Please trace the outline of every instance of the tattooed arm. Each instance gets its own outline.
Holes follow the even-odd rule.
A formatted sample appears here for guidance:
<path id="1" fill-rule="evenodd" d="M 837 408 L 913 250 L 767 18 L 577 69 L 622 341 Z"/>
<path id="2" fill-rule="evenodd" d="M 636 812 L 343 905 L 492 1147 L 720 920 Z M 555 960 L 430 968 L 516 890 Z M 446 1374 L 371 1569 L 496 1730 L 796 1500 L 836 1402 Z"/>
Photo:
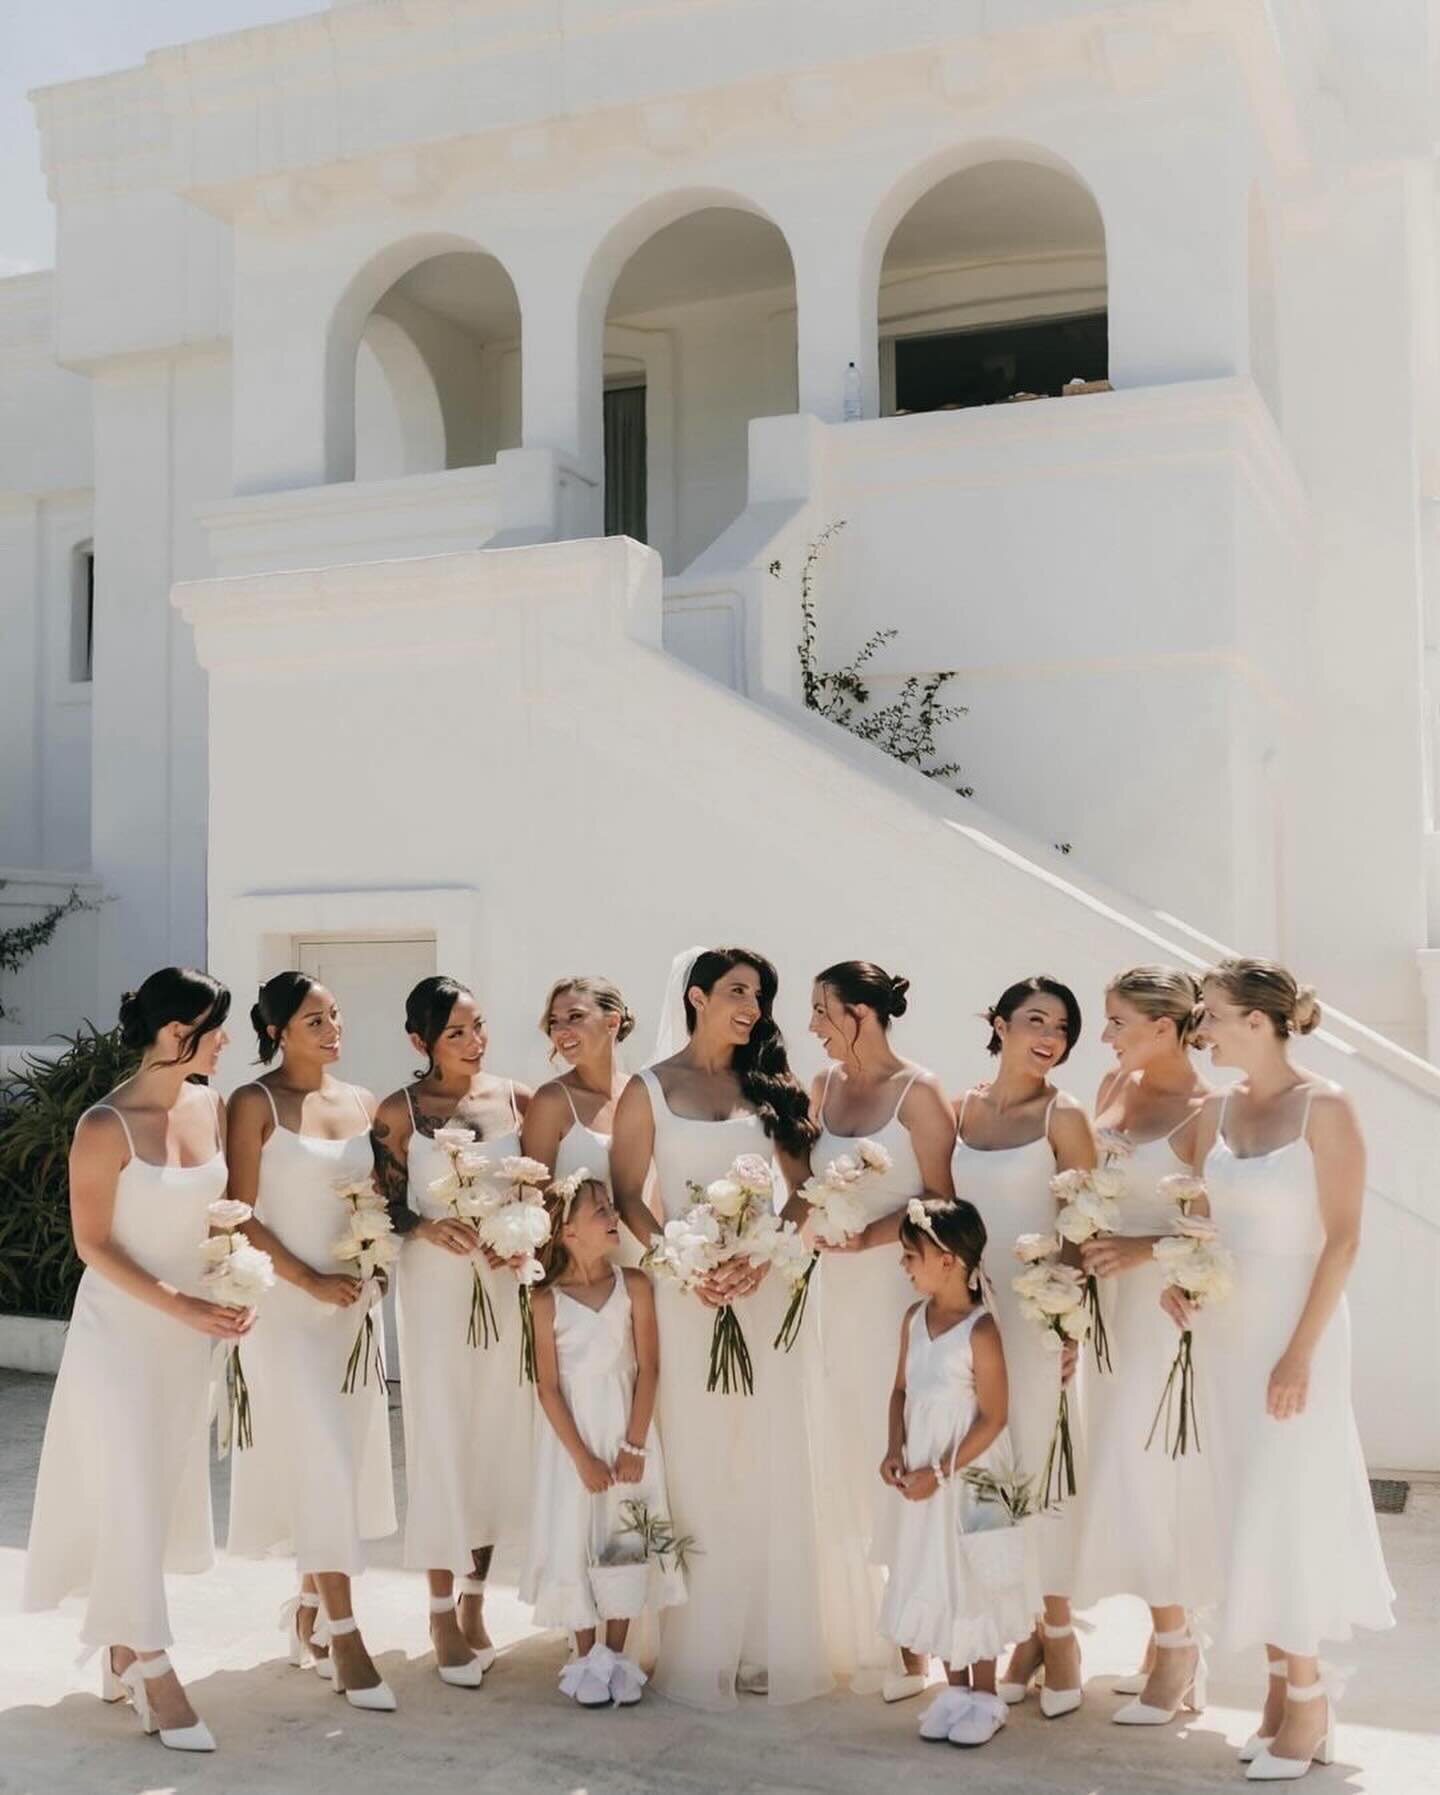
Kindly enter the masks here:
<path id="1" fill-rule="evenodd" d="M 474 1231 L 466 1223 L 450 1218 L 423 1219 L 408 1206 L 408 1145 L 412 1131 L 411 1112 L 404 1093 L 394 1093 L 381 1103 L 373 1119 L 371 1135 L 376 1184 L 385 1200 L 395 1233 L 425 1240 L 460 1256 L 469 1256 L 477 1246 Z"/>

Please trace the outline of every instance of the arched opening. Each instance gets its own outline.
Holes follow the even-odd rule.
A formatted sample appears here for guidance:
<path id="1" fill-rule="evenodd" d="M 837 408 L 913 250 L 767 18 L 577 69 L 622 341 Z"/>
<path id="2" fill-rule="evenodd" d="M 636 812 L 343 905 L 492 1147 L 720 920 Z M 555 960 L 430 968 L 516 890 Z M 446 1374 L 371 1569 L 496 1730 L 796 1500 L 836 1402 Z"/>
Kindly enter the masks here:
<path id="1" fill-rule="evenodd" d="M 490 464 L 501 449 L 518 446 L 521 439 L 520 309 L 512 280 L 496 257 L 476 250 L 449 250 L 421 259 L 386 286 L 362 320 L 349 376 L 354 382 L 354 478 L 372 480 Z"/>
<path id="2" fill-rule="evenodd" d="M 795 277 L 789 246 L 776 224 L 752 211 L 724 203 L 695 206 L 645 236 L 617 269 L 605 311 L 604 369 L 605 527 L 608 534 L 629 534 L 656 547 L 672 569 L 686 566 L 738 516 L 746 505 L 748 428 L 751 418 L 795 411 L 797 400 Z"/>
<path id="3" fill-rule="evenodd" d="M 879 276 L 879 367 L 881 415 L 971 407 L 1060 393 L 1077 381 L 1089 387 L 1108 379 L 1107 279 L 1104 224 L 1094 196 L 1075 175 L 1045 162 L 996 156 L 940 177 L 911 204 L 889 237 Z"/>

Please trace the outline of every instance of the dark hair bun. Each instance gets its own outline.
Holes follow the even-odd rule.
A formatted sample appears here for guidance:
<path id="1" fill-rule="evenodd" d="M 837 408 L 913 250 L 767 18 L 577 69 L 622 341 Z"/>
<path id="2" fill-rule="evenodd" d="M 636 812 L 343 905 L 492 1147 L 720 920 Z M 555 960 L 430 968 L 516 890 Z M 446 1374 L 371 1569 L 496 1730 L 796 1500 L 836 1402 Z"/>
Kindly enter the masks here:
<path id="1" fill-rule="evenodd" d="M 889 1017 L 894 1018 L 902 1017 L 908 1009 L 908 991 L 911 983 L 905 976 L 895 975 L 890 982 Z"/>
<path id="2" fill-rule="evenodd" d="M 148 1043 L 149 1037 L 142 1008 L 137 994 L 134 990 L 123 993 L 118 1010 L 118 1025 L 120 1029 L 122 1042 L 128 1048 L 136 1050 L 143 1049 Z"/>
<path id="3" fill-rule="evenodd" d="M 634 1013 L 627 1005 L 622 1010 L 616 1036 L 617 1044 L 626 1040 L 633 1032 L 636 1025 L 636 1019 Z"/>

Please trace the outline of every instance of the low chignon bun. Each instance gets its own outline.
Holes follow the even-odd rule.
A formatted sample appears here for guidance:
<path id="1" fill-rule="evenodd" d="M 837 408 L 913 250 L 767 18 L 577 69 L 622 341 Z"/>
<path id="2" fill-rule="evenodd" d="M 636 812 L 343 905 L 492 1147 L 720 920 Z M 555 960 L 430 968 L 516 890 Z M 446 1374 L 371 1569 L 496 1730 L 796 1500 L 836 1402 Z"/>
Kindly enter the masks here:
<path id="1" fill-rule="evenodd" d="M 142 1049 L 148 1044 L 149 1034 L 137 992 L 131 990 L 123 993 L 118 1007 L 117 1018 L 123 1044 L 130 1049 Z"/>
<path id="2" fill-rule="evenodd" d="M 625 1041 L 633 1032 L 636 1025 L 635 1015 L 628 1005 L 624 1005 L 620 1012 L 620 1020 L 616 1035 L 617 1044 Z"/>
<path id="3" fill-rule="evenodd" d="M 1310 1034 L 1319 1026 L 1322 1019 L 1322 1011 L 1315 988 L 1309 985 L 1304 985 L 1298 988 L 1293 1015 L 1293 1028 L 1301 1036 Z"/>
<path id="4" fill-rule="evenodd" d="M 902 975 L 896 975 L 891 979 L 890 990 L 889 1015 L 892 1019 L 904 1016 L 908 1008 L 908 991 L 910 987 L 910 981 Z"/>

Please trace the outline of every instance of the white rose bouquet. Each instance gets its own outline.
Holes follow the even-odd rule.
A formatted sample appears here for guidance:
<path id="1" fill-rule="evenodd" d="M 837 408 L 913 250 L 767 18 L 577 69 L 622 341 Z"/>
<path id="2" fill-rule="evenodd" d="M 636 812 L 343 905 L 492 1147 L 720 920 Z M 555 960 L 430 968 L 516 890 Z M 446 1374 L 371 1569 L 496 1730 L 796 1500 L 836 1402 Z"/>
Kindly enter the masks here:
<path id="1" fill-rule="evenodd" d="M 1202 1307 L 1230 1296 L 1234 1281 L 1234 1256 L 1219 1243 L 1216 1227 L 1208 1217 L 1187 1213 L 1188 1203 L 1204 1191 L 1197 1181 L 1178 1176 L 1161 1182 L 1195 1186 L 1185 1197 L 1176 1192 L 1183 1205 L 1175 1234 L 1157 1240 L 1152 1250 L 1165 1275 L 1166 1284 L 1181 1291 L 1190 1307 Z M 1173 1459 L 1187 1453 L 1192 1439 L 1198 1453 L 1200 1441 L 1194 1403 L 1193 1336 L 1190 1328 L 1183 1329 L 1145 1446 L 1149 1449 L 1164 1418 L 1164 1442 Z"/>
<path id="2" fill-rule="evenodd" d="M 1091 1322 L 1082 1273 L 1059 1259 L 1060 1241 L 1056 1236 L 1028 1234 L 1018 1238 L 1014 1251 L 1026 1269 L 1012 1281 L 1024 1319 L 1043 1329 L 1046 1343 L 1058 1357 L 1068 1342 L 1083 1342 L 1090 1332 Z M 1056 1421 L 1041 1478 L 1041 1505 L 1047 1508 L 1076 1493 L 1068 1388 L 1061 1380 Z"/>
<path id="3" fill-rule="evenodd" d="M 476 1222 L 496 1202 L 490 1182 L 495 1167 L 491 1158 L 475 1150 L 475 1131 L 452 1125 L 435 1130 L 434 1141 L 450 1157 L 450 1170 L 429 1184 L 430 1194 L 448 1207 L 455 1219 L 468 1224 L 476 1234 L 477 1249 L 480 1242 Z M 477 1264 L 472 1261 L 472 1290 L 466 1338 L 470 1348 L 488 1347 L 501 1334 L 492 1301 Z"/>
<path id="4" fill-rule="evenodd" d="M 689 1185 L 694 1202 L 683 1215 L 670 1221 L 644 1257 L 646 1267 L 675 1280 L 686 1290 L 695 1291 L 718 1267 L 736 1259 L 775 1267 L 795 1285 L 802 1281 L 811 1256 L 794 1225 L 781 1221 L 774 1212 L 774 1179 L 769 1164 L 758 1155 L 740 1155 L 725 1176 L 707 1186 Z M 739 1318 L 728 1303 L 717 1310 L 712 1339 L 706 1392 L 753 1394 L 753 1363 Z"/>
<path id="5" fill-rule="evenodd" d="M 823 1173 L 808 1180 L 798 1192 L 809 1206 L 809 1213 L 800 1228 L 801 1238 L 840 1248 L 864 1231 L 869 1215 L 858 1189 L 865 1179 L 888 1171 L 893 1161 L 883 1145 L 868 1139 L 858 1140 L 853 1153 L 842 1154 L 827 1164 Z M 810 1285 L 817 1260 L 812 1253 L 793 1282 L 792 1296 L 773 1346 L 791 1351 L 803 1323 Z"/>
<path id="6" fill-rule="evenodd" d="M 384 1200 L 370 1176 L 360 1179 L 340 1181 L 335 1187 L 337 1196 L 347 1207 L 346 1226 L 333 1252 L 342 1269 L 357 1277 L 362 1285 L 363 1318 L 348 1359 L 341 1388 L 343 1393 L 354 1393 L 358 1376 L 367 1385 L 372 1366 L 383 1387 L 384 1363 L 372 1308 L 383 1296 L 388 1280 L 388 1268 L 398 1256 L 400 1247 Z"/>
<path id="7" fill-rule="evenodd" d="M 1051 1180 L 1051 1189 L 1061 1206 L 1054 1226 L 1061 1239 L 1078 1245 L 1094 1236 L 1117 1232 L 1121 1221 L 1119 1203 L 1126 1186 L 1125 1175 L 1117 1167 L 1107 1166 L 1088 1171 L 1073 1169 L 1056 1174 Z M 1112 1368 L 1108 1338 L 1101 1305 L 1098 1278 L 1092 1273 L 1082 1273 L 1086 1306 L 1090 1317 L 1090 1331 L 1097 1368 L 1108 1373 Z"/>
<path id="8" fill-rule="evenodd" d="M 250 1205 L 227 1197 L 207 1206 L 212 1231 L 201 1245 L 202 1258 L 207 1268 L 200 1279 L 208 1300 L 219 1305 L 252 1310 L 276 1281 L 270 1255 L 259 1249 L 236 1230 L 254 1214 Z M 222 1347 L 228 1401 L 219 1444 L 221 1458 L 227 1454 L 232 1439 L 241 1451 L 253 1445 L 252 1411 L 249 1392 L 237 1341 Z"/>
<path id="9" fill-rule="evenodd" d="M 499 1162 L 498 1173 L 502 1188 L 501 1199 L 478 1218 L 479 1240 L 499 1258 L 510 1263 L 518 1282 L 518 1303 L 521 1320 L 521 1381 L 535 1383 L 535 1354 L 531 1291 L 544 1277 L 544 1269 L 536 1254 L 549 1238 L 552 1225 L 543 1195 L 551 1176 L 548 1166 L 524 1155 L 504 1156 Z"/>

